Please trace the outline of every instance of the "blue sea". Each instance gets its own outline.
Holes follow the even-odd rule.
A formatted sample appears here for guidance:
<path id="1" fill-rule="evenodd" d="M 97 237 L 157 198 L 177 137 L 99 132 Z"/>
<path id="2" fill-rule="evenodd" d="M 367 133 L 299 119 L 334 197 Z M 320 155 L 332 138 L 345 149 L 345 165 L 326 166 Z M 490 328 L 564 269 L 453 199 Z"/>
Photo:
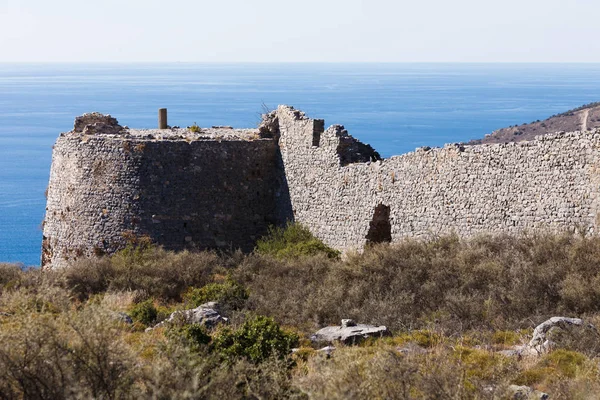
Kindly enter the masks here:
<path id="1" fill-rule="evenodd" d="M 53 143 L 60 132 L 70 131 L 75 116 L 92 111 L 110 113 L 124 125 L 142 128 L 156 127 L 157 108 L 168 107 L 170 124 L 184 126 L 196 123 L 201 126 L 230 125 L 237 127 L 255 127 L 264 107 L 273 108 L 280 104 L 288 104 L 305 111 L 310 117 L 324 118 L 327 124 L 344 124 L 352 135 L 371 144 L 385 157 L 410 151 L 420 146 L 436 146 L 478 138 L 498 128 L 539 119 L 600 99 L 600 64 L 0 64 L 0 262 L 18 262 L 28 265 L 40 265 L 41 230 Z"/>

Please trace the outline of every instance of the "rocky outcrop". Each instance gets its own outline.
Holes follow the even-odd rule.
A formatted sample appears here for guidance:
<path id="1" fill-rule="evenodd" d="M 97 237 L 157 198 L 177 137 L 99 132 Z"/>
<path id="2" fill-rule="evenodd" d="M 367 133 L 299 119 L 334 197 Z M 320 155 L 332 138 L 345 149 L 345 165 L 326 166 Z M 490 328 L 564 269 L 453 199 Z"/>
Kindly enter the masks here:
<path id="1" fill-rule="evenodd" d="M 546 400 L 550 398 L 548 394 L 534 389 L 528 386 L 510 385 L 508 388 L 507 393 L 511 399 L 518 400 Z"/>
<path id="2" fill-rule="evenodd" d="M 214 302 L 210 302 L 201 305 L 197 308 L 186 310 L 173 312 L 169 317 L 152 328 L 148 329 L 152 329 L 163 326 L 167 324 L 199 324 L 209 329 L 215 327 L 217 324 L 226 322 L 229 320 L 218 313 L 218 303 Z"/>
<path id="3" fill-rule="evenodd" d="M 311 336 L 311 341 L 319 343 L 322 342 L 332 342 L 339 341 L 345 344 L 355 344 L 369 337 L 377 337 L 388 336 L 391 334 L 385 326 L 378 326 L 359 324 L 350 319 L 342 319 L 342 326 L 330 326 L 321 329 Z"/>
<path id="4" fill-rule="evenodd" d="M 533 336 L 528 345 L 529 348 L 534 350 L 539 353 L 545 352 L 551 349 L 556 344 L 553 336 L 557 336 L 558 330 L 567 335 L 574 329 L 581 331 L 583 330 L 587 330 L 594 335 L 598 335 L 596 328 L 590 324 L 585 324 L 583 320 L 578 318 L 556 317 L 552 317 L 536 327 L 534 331 Z"/>
<path id="5" fill-rule="evenodd" d="M 507 356 L 535 356 L 543 354 L 555 348 L 564 346 L 567 343 L 590 339 L 595 342 L 600 339 L 600 336 L 595 326 L 591 324 L 586 324 L 583 320 L 578 318 L 558 317 L 552 317 L 537 326 L 534 330 L 532 338 L 526 345 L 515 346 L 509 349 L 498 352 Z"/>

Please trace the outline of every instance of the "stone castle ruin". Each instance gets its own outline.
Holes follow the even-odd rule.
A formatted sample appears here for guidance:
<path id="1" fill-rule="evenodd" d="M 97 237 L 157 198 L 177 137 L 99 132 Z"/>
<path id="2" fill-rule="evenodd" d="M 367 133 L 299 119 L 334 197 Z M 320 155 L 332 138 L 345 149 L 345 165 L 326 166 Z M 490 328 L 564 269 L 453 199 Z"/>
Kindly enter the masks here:
<path id="1" fill-rule="evenodd" d="M 482 233 L 519 233 L 525 231 L 578 231 L 595 234 L 599 222 L 600 156 L 600 131 L 557 133 L 518 143 L 465 146 L 453 144 L 440 148 L 422 148 L 410 153 L 383 160 L 374 149 L 350 136 L 341 124 L 325 129 L 324 120 L 308 118 L 304 113 L 286 105 L 264 116 L 259 129 L 214 128 L 137 130 L 121 127 L 113 117 L 90 113 L 77 118 L 73 131 L 61 134 L 54 147 L 43 236 L 42 266 L 61 267 L 80 257 L 114 253 L 126 245 L 128 238 L 147 235 L 156 243 L 173 250 L 214 248 L 251 250 L 270 225 L 281 225 L 288 221 L 300 222 L 331 247 L 344 251 L 362 248 L 366 243 L 393 242 L 408 237 L 424 238 L 450 233 L 468 237 Z"/>

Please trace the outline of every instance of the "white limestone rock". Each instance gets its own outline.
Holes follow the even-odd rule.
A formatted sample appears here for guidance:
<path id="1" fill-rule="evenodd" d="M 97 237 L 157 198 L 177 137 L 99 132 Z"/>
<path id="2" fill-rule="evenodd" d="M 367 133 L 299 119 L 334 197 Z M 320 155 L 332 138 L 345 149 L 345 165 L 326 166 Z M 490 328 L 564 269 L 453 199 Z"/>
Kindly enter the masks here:
<path id="1" fill-rule="evenodd" d="M 359 324 L 350 319 L 342 319 L 342 326 L 330 326 L 321 329 L 311 336 L 311 341 L 316 342 L 330 342 L 340 341 L 346 344 L 354 344 L 359 342 L 368 337 L 381 337 L 391 335 L 386 326 L 378 326 Z"/>
<path id="2" fill-rule="evenodd" d="M 203 304 L 196 308 L 187 310 L 173 312 L 168 318 L 153 327 L 148 329 L 149 330 L 171 323 L 198 324 L 205 326 L 207 328 L 212 328 L 221 323 L 226 322 L 229 320 L 218 313 L 218 303 L 214 302 L 209 302 L 204 304 Z"/>
<path id="3" fill-rule="evenodd" d="M 596 329 L 592 324 L 584 324 L 583 320 L 578 318 L 558 317 L 552 317 L 536 327 L 533 333 L 533 336 L 528 345 L 529 348 L 541 353 L 548 351 L 554 343 L 550 339 L 549 337 L 551 333 L 559 329 L 563 330 L 578 327 L 584 329 L 592 329 L 595 333 Z"/>
<path id="4" fill-rule="evenodd" d="M 550 398 L 548 394 L 540 391 L 534 390 L 533 388 L 526 386 L 510 385 L 508 388 L 508 393 L 511 399 L 518 400 L 546 400 Z"/>

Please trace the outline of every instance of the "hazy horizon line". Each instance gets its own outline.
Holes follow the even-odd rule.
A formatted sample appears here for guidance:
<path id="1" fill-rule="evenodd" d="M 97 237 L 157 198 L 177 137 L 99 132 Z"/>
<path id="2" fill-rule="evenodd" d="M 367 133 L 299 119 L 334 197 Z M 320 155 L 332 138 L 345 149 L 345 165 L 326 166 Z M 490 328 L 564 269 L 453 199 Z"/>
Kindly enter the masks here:
<path id="1" fill-rule="evenodd" d="M 501 64 L 528 65 L 546 64 L 557 65 L 600 65 L 600 61 L 0 61 L 0 64 L 100 64 L 369 64 L 373 65 L 384 64 L 391 65 L 428 64 L 477 65 Z"/>

